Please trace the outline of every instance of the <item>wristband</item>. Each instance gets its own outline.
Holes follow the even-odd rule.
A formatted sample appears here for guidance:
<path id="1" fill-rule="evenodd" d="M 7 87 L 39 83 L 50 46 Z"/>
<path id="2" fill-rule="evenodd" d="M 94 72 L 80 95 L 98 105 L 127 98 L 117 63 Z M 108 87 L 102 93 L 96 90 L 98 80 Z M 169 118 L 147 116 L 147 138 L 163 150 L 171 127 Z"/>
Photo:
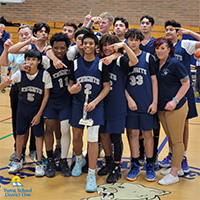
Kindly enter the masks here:
<path id="1" fill-rule="evenodd" d="M 171 99 L 177 102 L 178 105 L 179 101 L 179 100 L 174 97 Z"/>

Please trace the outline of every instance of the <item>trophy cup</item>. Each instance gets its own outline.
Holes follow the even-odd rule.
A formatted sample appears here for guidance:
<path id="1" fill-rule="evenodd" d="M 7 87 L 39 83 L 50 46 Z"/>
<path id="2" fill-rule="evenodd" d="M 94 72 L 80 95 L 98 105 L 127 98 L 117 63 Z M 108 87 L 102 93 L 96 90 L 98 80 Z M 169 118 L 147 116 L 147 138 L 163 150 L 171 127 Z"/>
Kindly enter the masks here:
<path id="1" fill-rule="evenodd" d="M 88 102 L 89 90 L 87 89 L 86 88 L 85 93 L 86 94 L 85 99 L 83 111 L 83 117 L 84 118 L 80 119 L 79 124 L 81 125 L 92 126 L 94 122 L 93 121 L 90 117 L 90 119 L 87 119 L 87 112 L 85 110 L 88 104 Z"/>

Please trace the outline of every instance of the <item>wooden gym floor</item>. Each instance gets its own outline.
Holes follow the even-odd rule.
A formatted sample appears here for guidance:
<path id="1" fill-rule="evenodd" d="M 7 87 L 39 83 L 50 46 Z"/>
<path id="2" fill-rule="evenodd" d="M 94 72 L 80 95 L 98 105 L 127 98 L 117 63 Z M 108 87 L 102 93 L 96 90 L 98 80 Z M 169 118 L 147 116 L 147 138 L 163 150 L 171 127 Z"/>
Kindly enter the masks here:
<path id="1" fill-rule="evenodd" d="M 159 199 L 166 200 L 186 200 L 190 199 L 194 200 L 199 199 L 200 193 L 200 145 L 200 117 L 190 120 L 190 134 L 188 151 L 187 155 L 190 168 L 190 173 L 180 178 L 180 182 L 169 186 L 162 186 L 155 182 L 147 182 L 145 179 L 145 171 L 141 169 L 141 173 L 137 180 L 132 182 L 126 180 L 126 175 L 128 172 L 127 166 L 129 159 L 129 148 L 125 134 L 123 137 L 124 145 L 122 171 L 122 177 L 117 184 L 106 185 L 106 177 L 101 177 L 97 176 L 97 184 L 100 185 L 98 189 L 100 191 L 104 190 L 104 192 L 100 194 L 96 193 L 86 193 L 85 190 L 86 174 L 83 174 L 79 177 L 62 177 L 58 171 L 54 178 L 46 178 L 48 177 L 36 178 L 34 175 L 34 166 L 33 162 L 28 155 L 30 151 L 26 150 L 26 155 L 27 163 L 22 171 L 17 174 L 19 177 L 8 174 L 8 169 L 9 157 L 13 152 L 13 142 L 11 120 L 11 115 L 9 95 L 9 89 L 6 89 L 6 93 L 0 93 L 0 200 L 8 199 L 13 200 L 17 199 L 19 200 L 23 199 L 38 200 L 46 199 L 51 200 L 73 200 L 86 199 L 95 200 L 100 199 L 135 200 Z M 165 134 L 161 128 L 159 147 L 159 160 L 161 160 L 167 155 L 168 151 Z M 157 170 L 157 180 L 161 179 L 162 175 Z M 17 182 L 21 187 L 14 187 L 13 182 Z M 200 116 L 200 104 L 197 102 L 198 112 Z M 69 158 L 72 154 L 72 144 L 70 149 Z M 86 149 L 86 137 L 84 137 L 85 144 L 84 145 L 84 149 Z M 100 160 L 97 165 L 100 166 Z"/>

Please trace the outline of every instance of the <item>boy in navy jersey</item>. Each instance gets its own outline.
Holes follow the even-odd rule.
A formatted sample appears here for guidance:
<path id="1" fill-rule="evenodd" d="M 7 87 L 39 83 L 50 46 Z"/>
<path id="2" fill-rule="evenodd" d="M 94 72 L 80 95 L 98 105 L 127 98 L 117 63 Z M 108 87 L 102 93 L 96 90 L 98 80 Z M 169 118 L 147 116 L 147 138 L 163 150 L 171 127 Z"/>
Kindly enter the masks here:
<path id="1" fill-rule="evenodd" d="M 121 176 L 121 168 L 120 163 L 122 155 L 122 149 L 123 147 L 121 135 L 124 131 L 126 119 L 127 109 L 127 104 L 125 94 L 126 77 L 129 71 L 129 67 L 137 64 L 138 60 L 133 52 L 124 42 L 120 42 L 119 38 L 115 35 L 107 34 L 102 37 L 99 43 L 100 52 L 104 57 L 112 55 L 115 51 L 118 52 L 119 48 L 122 54 L 123 52 L 123 47 L 128 55 L 128 59 L 126 56 L 120 56 L 112 61 L 112 63 L 107 66 L 109 70 L 110 80 L 110 85 L 111 85 L 109 94 L 105 97 L 104 101 L 105 117 L 105 125 L 101 127 L 101 140 L 105 153 L 105 158 L 106 162 L 104 166 L 98 171 L 98 175 L 106 175 L 110 173 L 107 178 L 107 183 L 115 183 Z M 114 162 L 112 157 L 111 142 L 111 138 L 114 145 Z"/>
<path id="2" fill-rule="evenodd" d="M 82 154 L 83 141 L 82 141 L 84 125 L 80 125 L 79 121 L 83 116 L 84 105 L 85 99 L 85 92 L 89 90 L 88 106 L 85 109 L 88 118 L 92 118 L 94 122 L 92 126 L 88 127 L 88 150 L 89 166 L 86 187 L 86 192 L 95 192 L 97 189 L 95 171 L 98 155 L 98 139 L 99 127 L 104 124 L 104 114 L 103 99 L 108 93 L 110 88 L 108 71 L 106 67 L 102 67 L 102 62 L 99 62 L 99 58 L 95 56 L 95 52 L 98 44 L 98 37 L 91 33 L 88 33 L 83 36 L 82 40 L 84 55 L 84 57 L 81 57 L 74 61 L 74 70 L 72 70 L 68 87 L 70 93 L 73 94 L 72 111 L 70 122 L 73 132 L 73 149 L 76 155 L 76 163 L 72 171 L 72 176 L 80 176 L 82 172 L 81 169 L 86 163 L 86 161 Z"/>
<path id="3" fill-rule="evenodd" d="M 67 159 L 70 143 L 71 142 L 70 131 L 69 119 L 71 111 L 71 95 L 67 89 L 72 62 L 67 59 L 66 53 L 70 44 L 70 40 L 69 40 L 68 36 L 62 33 L 56 33 L 51 37 L 50 42 L 53 52 L 57 59 L 61 60 L 68 68 L 62 68 L 56 69 L 52 61 L 48 59 L 44 60 L 46 61 L 44 66 L 46 70 L 50 73 L 52 79 L 53 87 L 50 91 L 50 95 L 49 100 L 46 107 L 44 111 L 44 115 L 46 126 L 46 130 L 44 135 L 46 148 L 48 159 L 48 163 L 46 169 L 46 176 L 51 177 L 55 176 L 56 169 L 53 154 L 53 132 L 56 128 L 57 116 L 59 116 L 61 135 L 61 157 L 59 161 L 60 170 L 62 175 L 66 177 L 72 175 L 68 165 Z"/>
<path id="4" fill-rule="evenodd" d="M 41 159 L 42 159 L 43 136 L 44 126 L 42 115 L 44 109 L 47 103 L 49 96 L 49 91 L 51 87 L 52 89 L 52 84 L 51 79 L 49 73 L 42 69 L 42 65 L 41 63 L 42 59 L 41 54 L 36 50 L 32 49 L 25 52 L 25 62 L 30 68 L 29 72 L 17 71 L 11 78 L 7 80 L 6 84 L 10 84 L 12 81 L 12 84 L 18 83 L 20 89 L 18 106 L 17 115 L 17 126 L 16 131 L 17 135 L 16 146 L 17 157 L 8 172 L 13 174 L 17 172 L 22 169 L 22 150 L 25 143 L 25 136 L 30 126 L 32 126 L 32 130 L 35 136 L 36 141 L 37 159 L 35 173 L 36 176 L 44 176 L 44 170 Z"/>
<path id="5" fill-rule="evenodd" d="M 151 181 L 156 181 L 156 176 L 154 171 L 153 160 L 153 142 L 152 129 L 156 128 L 156 116 L 154 115 L 157 111 L 157 95 L 158 97 L 157 81 L 154 69 L 149 69 L 149 58 L 150 54 L 139 49 L 139 46 L 144 37 L 140 31 L 136 29 L 130 29 L 125 35 L 129 46 L 133 51 L 136 55 L 139 61 L 138 63 L 128 75 L 127 80 L 126 93 L 128 104 L 128 112 L 126 124 L 127 132 L 131 153 L 132 160 L 131 169 L 127 175 L 127 180 L 135 180 L 140 173 L 139 160 L 139 130 L 142 130 L 145 142 L 145 152 L 147 160 L 146 171 L 146 180 Z"/>

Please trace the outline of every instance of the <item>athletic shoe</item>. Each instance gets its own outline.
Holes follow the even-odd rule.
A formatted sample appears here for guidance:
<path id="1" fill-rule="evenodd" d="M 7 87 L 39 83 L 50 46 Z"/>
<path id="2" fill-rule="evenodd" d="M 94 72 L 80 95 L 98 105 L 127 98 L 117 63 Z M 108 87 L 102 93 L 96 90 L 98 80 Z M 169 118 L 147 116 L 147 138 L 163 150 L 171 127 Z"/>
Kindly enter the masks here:
<path id="1" fill-rule="evenodd" d="M 96 176 L 91 174 L 88 174 L 87 177 L 86 189 L 85 187 L 86 191 L 87 192 L 96 192 L 97 190 L 96 180 Z"/>
<path id="2" fill-rule="evenodd" d="M 68 165 L 67 159 L 65 157 L 64 159 L 60 159 L 59 164 L 59 166 L 61 173 L 62 176 L 67 177 L 71 176 L 71 171 Z"/>
<path id="3" fill-rule="evenodd" d="M 182 169 L 184 173 L 189 173 L 190 171 L 190 169 L 188 165 L 187 157 L 184 156 L 181 164 Z"/>
<path id="4" fill-rule="evenodd" d="M 116 183 L 118 179 L 119 180 L 121 177 L 121 169 L 120 165 L 116 165 L 112 171 L 110 173 L 107 178 L 106 182 L 109 183 Z"/>
<path id="5" fill-rule="evenodd" d="M 24 155 L 22 155 L 22 165 L 25 165 L 26 163 L 26 156 Z M 9 168 L 13 166 L 12 165 L 14 164 L 14 161 L 11 161 L 8 165 Z"/>
<path id="6" fill-rule="evenodd" d="M 61 147 L 58 145 L 56 145 L 56 147 L 53 153 L 54 160 L 56 161 L 60 159 L 61 157 Z"/>
<path id="7" fill-rule="evenodd" d="M 50 159 L 49 157 L 48 162 L 46 166 L 46 168 L 45 175 L 50 178 L 50 177 L 54 177 L 56 172 L 56 166 L 54 161 L 51 157 Z"/>
<path id="8" fill-rule="evenodd" d="M 42 161 L 38 161 L 36 164 L 35 169 L 35 176 L 37 177 L 41 177 L 45 175 L 45 171 L 43 165 L 42 166 Z"/>
<path id="9" fill-rule="evenodd" d="M 131 165 L 131 169 L 128 173 L 126 177 L 128 181 L 129 180 L 132 181 L 136 180 L 137 177 L 140 173 L 140 166 L 133 162 Z"/>
<path id="10" fill-rule="evenodd" d="M 172 154 L 173 153 L 169 153 L 163 160 L 158 162 L 159 166 L 164 167 L 162 168 L 166 168 L 171 166 Z"/>
<path id="11" fill-rule="evenodd" d="M 146 169 L 146 180 L 149 181 L 154 181 L 157 179 L 154 169 L 154 165 L 152 163 L 148 163 L 150 164 L 147 164 Z"/>
<path id="12" fill-rule="evenodd" d="M 165 170 L 160 171 L 160 174 L 165 175 L 170 173 L 171 169 L 171 168 L 172 167 L 168 168 Z M 180 169 L 177 174 L 179 176 L 184 176 L 184 173 L 182 169 Z"/>
<path id="13" fill-rule="evenodd" d="M 4 89 L 0 91 L 3 93 L 5 93 L 7 91 Z"/>
<path id="14" fill-rule="evenodd" d="M 84 157 L 82 160 L 78 161 L 76 161 L 75 165 L 72 170 L 72 176 L 75 176 L 76 177 L 81 175 L 82 173 L 82 169 L 85 165 L 86 164 L 86 160 Z"/>
<path id="15" fill-rule="evenodd" d="M 16 151 L 10 156 L 9 160 L 12 161 L 14 161 L 17 156 L 16 155 Z"/>
<path id="16" fill-rule="evenodd" d="M 173 176 L 173 175 L 169 173 L 165 175 L 162 179 L 158 181 L 159 184 L 164 185 L 169 185 L 174 183 L 179 182 L 179 180 L 178 176 Z"/>
<path id="17" fill-rule="evenodd" d="M 107 164 L 105 163 L 103 167 L 99 170 L 97 174 L 100 176 L 103 176 L 109 174 L 113 169 L 115 165 L 113 160 L 112 160 Z"/>
<path id="18" fill-rule="evenodd" d="M 17 173 L 18 172 L 23 168 L 23 164 L 21 163 L 23 163 L 23 159 L 19 159 L 17 157 L 14 161 L 13 165 L 12 165 L 8 171 L 8 173 L 13 174 Z"/>
<path id="19" fill-rule="evenodd" d="M 30 151 L 29 155 L 31 159 L 35 162 L 37 162 L 36 155 L 36 151 Z"/>

